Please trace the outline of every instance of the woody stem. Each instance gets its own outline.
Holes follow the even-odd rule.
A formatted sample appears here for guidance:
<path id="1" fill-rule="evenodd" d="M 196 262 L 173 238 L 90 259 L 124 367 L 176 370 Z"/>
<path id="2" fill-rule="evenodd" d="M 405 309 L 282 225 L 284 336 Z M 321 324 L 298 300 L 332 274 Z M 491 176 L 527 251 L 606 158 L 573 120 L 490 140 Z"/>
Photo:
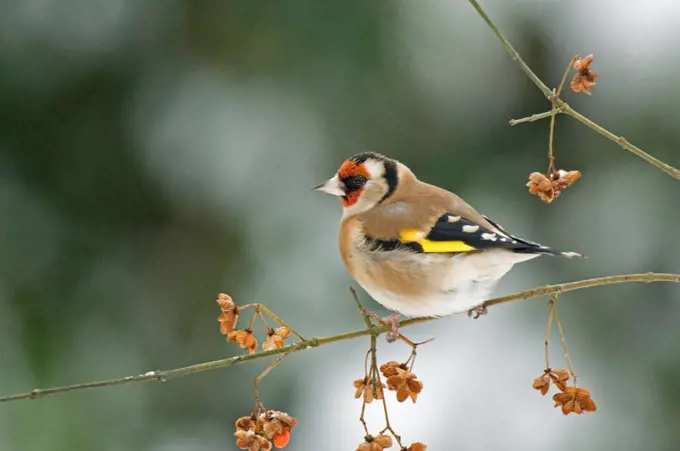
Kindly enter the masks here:
<path id="1" fill-rule="evenodd" d="M 416 359 L 417 353 L 417 345 L 413 347 L 410 355 L 406 362 L 403 362 L 407 365 L 409 365 L 409 371 L 411 371 L 412 370 Z"/>
<path id="2" fill-rule="evenodd" d="M 572 377 L 574 381 L 574 385 L 576 386 L 577 376 L 574 371 L 571 359 L 570 353 L 567 346 L 565 335 L 562 328 L 557 311 L 556 307 L 555 305 L 554 310 L 555 322 L 558 329 L 560 335 L 563 348 L 565 353 L 565 357 Z"/>
<path id="3" fill-rule="evenodd" d="M 574 61 L 579 55 L 575 55 L 570 61 L 566 68 L 560 83 L 550 100 L 552 104 L 551 116 L 549 132 L 549 166 L 547 172 L 549 176 L 556 172 L 554 152 L 554 131 L 557 113 L 561 111 L 557 103 L 564 84 Z"/>
<path id="4" fill-rule="evenodd" d="M 265 318 L 259 310 L 260 309 L 256 310 L 257 314 L 258 317 L 260 318 L 267 329 L 269 331 L 271 331 L 272 330 Z"/>
<path id="5" fill-rule="evenodd" d="M 254 322 L 259 312 L 260 311 L 256 308 L 252 315 L 248 326 L 246 330 L 248 331 L 252 331 L 252 328 L 254 324 Z"/>
<path id="6" fill-rule="evenodd" d="M 570 61 L 566 68 L 560 83 L 555 94 L 555 98 L 559 98 L 564 84 L 569 73 L 572 67 L 572 66 L 577 59 L 581 57 L 577 53 Z"/>
<path id="7" fill-rule="evenodd" d="M 515 126 L 524 123 L 529 122 L 533 122 L 550 117 L 554 115 L 563 112 L 559 109 L 553 109 L 553 110 L 540 113 L 534 114 L 530 116 L 518 119 L 510 119 L 509 124 L 511 126 Z"/>
<path id="8" fill-rule="evenodd" d="M 366 397 L 362 395 L 362 405 L 359 419 L 364 429 L 366 436 L 370 435 L 367 426 L 365 419 L 365 411 L 367 403 L 366 402 Z M 373 349 L 373 342 L 371 342 L 372 347 L 367 352 L 365 358 L 364 364 L 365 374 L 365 381 L 369 380 L 368 363 L 369 356 L 372 354 Z M 374 396 L 375 398 L 375 384 L 373 384 Z M 354 289 L 349 290 L 354 294 Z M 371 368 L 371 375 L 372 373 L 373 368 Z M 364 386 L 364 391 L 366 388 Z"/>
<path id="9" fill-rule="evenodd" d="M 286 323 L 278 316 L 275 314 L 263 304 L 257 304 L 257 308 L 267 314 L 270 318 L 276 322 L 281 326 L 285 327 L 288 329 L 302 341 L 306 341 L 304 337 L 294 329 Z"/>
<path id="10" fill-rule="evenodd" d="M 367 402 L 362 399 L 362 404 L 361 411 L 359 419 L 363 426 L 366 435 L 370 435 L 367 426 L 367 424 L 364 418 L 365 414 L 366 403 Z"/>
<path id="11" fill-rule="evenodd" d="M 299 344 L 294 344 L 286 352 L 271 363 L 254 381 L 254 387 L 255 405 L 254 409 L 253 414 L 258 414 L 258 408 L 265 410 L 264 406 L 260 400 L 259 391 L 259 383 L 283 360 L 288 356 L 299 348 Z"/>
<path id="12" fill-rule="evenodd" d="M 378 335 L 374 334 L 370 337 L 371 346 L 370 350 L 371 358 L 371 365 L 370 372 L 371 376 L 370 379 L 372 387 L 371 388 L 374 399 L 377 397 L 377 392 L 379 383 L 379 379 L 377 361 L 377 339 Z"/>
<path id="13" fill-rule="evenodd" d="M 555 160 L 553 147 L 554 131 L 556 114 L 552 113 L 550 122 L 549 139 L 549 165 L 547 173 L 550 178 L 554 172 L 557 172 L 554 164 Z"/>
<path id="14" fill-rule="evenodd" d="M 355 290 L 354 287 L 350 286 L 349 289 L 363 319 L 367 327 L 372 327 L 373 325 L 370 319 L 370 314 L 361 303 Z"/>
<path id="15" fill-rule="evenodd" d="M 385 420 L 386 425 L 382 432 L 389 430 L 394 437 L 396 441 L 400 448 L 404 448 L 401 442 L 401 437 L 397 434 L 391 426 L 389 420 L 388 410 L 385 396 L 383 396 L 382 401 Z M 380 383 L 380 378 L 379 374 L 376 374 L 376 377 Z"/>
<path id="16" fill-rule="evenodd" d="M 547 322 L 545 338 L 545 366 L 546 370 L 550 370 L 549 359 L 549 340 L 552 322 L 553 322 L 553 316 L 555 300 L 555 296 L 551 296 L 549 300 L 548 320 Z"/>

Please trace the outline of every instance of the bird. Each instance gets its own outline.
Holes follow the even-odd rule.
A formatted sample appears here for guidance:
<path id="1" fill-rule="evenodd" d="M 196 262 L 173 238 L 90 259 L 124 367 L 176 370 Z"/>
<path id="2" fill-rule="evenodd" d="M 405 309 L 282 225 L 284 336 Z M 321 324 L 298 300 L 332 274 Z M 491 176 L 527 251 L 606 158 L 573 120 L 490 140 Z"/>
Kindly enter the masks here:
<path id="1" fill-rule="evenodd" d="M 455 193 L 422 181 L 403 163 L 376 152 L 357 153 L 343 162 L 334 176 L 312 190 L 339 197 L 343 208 L 339 229 L 339 249 L 342 260 L 351 277 L 376 301 L 394 313 L 384 321 L 391 322 L 395 333 L 401 315 L 408 317 L 439 317 L 466 312 L 475 318 L 487 312 L 484 305 L 500 280 L 516 264 L 544 255 L 571 258 L 583 257 L 580 253 L 561 251 L 511 235 L 496 222 L 481 214 Z"/>

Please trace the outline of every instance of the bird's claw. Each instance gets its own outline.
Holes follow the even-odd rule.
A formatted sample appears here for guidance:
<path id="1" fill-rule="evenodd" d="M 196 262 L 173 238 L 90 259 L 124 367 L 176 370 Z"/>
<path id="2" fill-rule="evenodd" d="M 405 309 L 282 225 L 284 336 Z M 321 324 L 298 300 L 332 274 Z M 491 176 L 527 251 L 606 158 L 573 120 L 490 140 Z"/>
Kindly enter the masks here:
<path id="1" fill-rule="evenodd" d="M 387 332 L 386 337 L 388 342 L 391 343 L 399 339 L 400 335 L 399 331 L 400 313 L 396 312 L 386 317 L 379 320 L 382 324 L 391 326 L 391 330 Z"/>
<path id="2" fill-rule="evenodd" d="M 472 318 L 473 319 L 477 319 L 481 316 L 487 314 L 488 312 L 487 308 L 485 304 L 480 304 L 480 305 L 472 309 L 467 312 L 468 316 Z"/>

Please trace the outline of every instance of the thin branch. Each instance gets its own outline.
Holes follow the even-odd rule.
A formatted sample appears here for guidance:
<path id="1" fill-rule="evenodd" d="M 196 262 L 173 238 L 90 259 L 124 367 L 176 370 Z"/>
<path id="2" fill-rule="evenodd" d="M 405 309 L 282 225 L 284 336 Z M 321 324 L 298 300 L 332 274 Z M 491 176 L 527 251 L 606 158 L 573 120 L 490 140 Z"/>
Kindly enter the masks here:
<path id="1" fill-rule="evenodd" d="M 559 85 L 553 96 L 550 98 L 552 105 L 549 132 L 549 165 L 547 173 L 550 178 L 556 172 L 554 150 L 554 132 L 556 119 L 556 115 L 561 111 L 557 104 L 564 84 L 574 62 L 578 55 L 575 55 L 570 61 L 565 70 L 563 76 Z"/>
<path id="2" fill-rule="evenodd" d="M 509 124 L 511 126 L 519 125 L 520 124 L 529 122 L 533 122 L 553 116 L 554 114 L 558 114 L 562 112 L 561 110 L 554 110 L 545 112 L 534 114 L 528 117 L 517 119 L 510 119 Z"/>
<path id="3" fill-rule="evenodd" d="M 559 109 L 561 113 L 567 114 L 571 116 L 593 130 L 604 136 L 635 155 L 662 170 L 676 179 L 680 179 L 680 170 L 659 160 L 630 143 L 626 139 L 611 132 L 600 126 L 576 111 L 570 106 L 559 98 L 529 67 L 523 60 L 517 52 L 484 11 L 476 0 L 469 0 L 469 2 L 496 35 L 512 58 L 533 83 L 539 88 L 546 98 L 554 104 L 553 110 Z M 520 122 L 515 121 L 515 124 L 511 120 L 511 126 Z M 521 122 L 531 122 L 529 119 Z M 541 116 L 540 118 L 549 117 L 547 116 Z"/>
<path id="4" fill-rule="evenodd" d="M 240 355 L 229 358 L 206 362 L 175 369 L 161 371 L 155 370 L 136 376 L 44 389 L 37 389 L 24 393 L 0 397 L 0 402 L 40 398 L 45 396 L 74 391 L 146 381 L 165 381 L 198 373 L 220 369 L 239 364 L 290 352 L 291 353 L 332 343 L 372 335 L 378 335 L 391 330 L 391 326 L 381 325 L 375 325 L 369 328 L 334 335 L 320 338 L 314 338 L 280 348 L 251 354 Z M 540 287 L 489 300 L 484 303 L 486 308 L 501 304 L 543 296 L 599 286 L 622 283 L 642 282 L 646 283 L 657 282 L 680 282 L 680 274 L 662 273 L 642 273 L 638 274 L 616 275 Z M 401 327 L 433 321 L 440 317 L 426 317 L 405 320 L 400 323 Z"/>
<path id="5" fill-rule="evenodd" d="M 549 132 L 549 155 L 548 153 L 549 161 L 549 165 L 547 173 L 551 179 L 556 170 L 554 163 L 555 161 L 553 145 L 554 137 L 554 132 L 556 117 L 556 113 L 551 114 Z M 553 113 L 556 110 L 553 108 Z"/>
<path id="6" fill-rule="evenodd" d="M 351 285 L 349 289 L 355 301 L 365 323 L 368 328 L 372 327 L 373 325 L 370 319 L 370 315 L 363 305 L 361 303 L 355 290 Z"/>
<path id="7" fill-rule="evenodd" d="M 373 368 L 371 368 L 370 377 L 369 376 L 368 363 L 369 357 L 372 353 L 373 349 L 373 340 L 371 340 L 371 348 L 366 354 L 364 364 L 365 373 L 364 382 L 364 390 L 366 390 L 365 384 L 369 381 L 373 379 Z M 365 420 L 365 412 L 367 403 L 365 394 L 362 394 L 362 405 L 359 419 L 362 424 L 365 431 L 366 436 L 370 435 L 368 429 L 367 424 Z M 372 393 L 375 399 L 377 394 L 377 390 L 375 380 L 372 384 Z M 350 291 L 356 296 L 354 289 L 350 286 Z"/>
<path id="8" fill-rule="evenodd" d="M 569 115 L 593 130 L 613 141 L 623 148 L 627 150 L 651 164 L 659 168 L 676 179 L 680 179 L 680 170 L 668 164 L 661 161 L 632 144 L 623 137 L 618 136 L 595 123 L 575 110 L 565 102 L 559 100 L 560 106 L 564 113 Z"/>
<path id="9" fill-rule="evenodd" d="M 575 386 L 577 382 L 577 376 L 574 371 L 571 359 L 570 353 L 567 346 L 565 335 L 562 328 L 557 311 L 556 307 L 555 305 L 554 310 L 555 321 L 561 340 L 569 370 L 573 379 Z"/>
<path id="10" fill-rule="evenodd" d="M 359 420 L 362 423 L 366 436 L 370 435 L 368 429 L 367 424 L 365 420 L 365 412 L 367 403 L 363 400 Z"/>
<path id="11" fill-rule="evenodd" d="M 555 98 L 559 98 L 565 82 L 567 77 L 570 72 L 575 61 L 581 57 L 578 54 L 573 57 L 572 58 L 566 68 L 560 83 L 555 94 Z"/>
<path id="12" fill-rule="evenodd" d="M 552 322 L 553 322 L 553 316 L 555 300 L 555 296 L 551 296 L 549 300 L 549 304 L 548 319 L 546 328 L 545 341 L 545 368 L 547 372 L 550 368 L 549 359 L 549 340 Z"/>
<path id="13" fill-rule="evenodd" d="M 387 405 L 387 397 L 383 395 L 381 399 L 382 403 L 385 422 L 385 428 L 380 432 L 383 433 L 389 430 L 397 442 L 400 449 L 404 448 L 401 442 L 401 436 L 395 432 L 390 423 Z M 372 365 L 373 378 L 374 384 L 383 385 L 377 363 L 376 344 L 377 336 L 372 334 L 371 339 Z M 386 383 L 384 387 L 388 387 Z"/>
<path id="14" fill-rule="evenodd" d="M 499 30 L 484 11 L 476 0 L 469 0 L 470 3 L 502 43 L 506 50 L 511 56 L 513 60 L 517 63 L 522 70 L 528 77 L 542 92 L 546 98 L 550 99 L 554 96 L 552 90 L 545 85 L 542 81 L 529 67 L 523 60 L 511 44 Z"/>
<path id="15" fill-rule="evenodd" d="M 255 303 L 251 304 L 247 304 L 240 307 L 240 311 L 250 307 L 254 307 L 257 311 L 261 311 L 268 315 L 271 319 L 278 323 L 279 325 L 288 329 L 302 341 L 305 341 L 305 338 L 270 310 L 263 304 L 259 303 Z M 263 317 L 263 321 L 266 323 Z"/>
<path id="16" fill-rule="evenodd" d="M 280 356 L 275 360 L 254 380 L 254 384 L 255 406 L 253 411 L 253 415 L 256 415 L 260 412 L 257 410 L 266 410 L 263 405 L 260 398 L 259 393 L 259 383 L 284 359 L 296 350 L 297 350 L 297 344 L 293 344 L 284 354 Z"/>
<path id="17" fill-rule="evenodd" d="M 265 326 L 267 330 L 267 331 L 271 331 L 272 334 L 274 331 L 269 325 L 264 316 L 259 310 L 257 310 L 257 314 Z"/>

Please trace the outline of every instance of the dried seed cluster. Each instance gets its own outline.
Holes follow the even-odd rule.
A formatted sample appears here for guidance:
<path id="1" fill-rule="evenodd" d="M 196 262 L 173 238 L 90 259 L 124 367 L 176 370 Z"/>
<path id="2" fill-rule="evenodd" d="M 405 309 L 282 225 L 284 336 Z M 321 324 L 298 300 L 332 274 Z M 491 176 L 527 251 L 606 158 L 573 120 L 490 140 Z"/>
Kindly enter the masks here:
<path id="1" fill-rule="evenodd" d="M 422 390 L 423 384 L 412 370 L 415 357 L 415 349 L 417 345 L 413 345 L 411 357 L 405 363 L 394 361 L 390 361 L 378 367 L 374 362 L 366 372 L 366 376 L 353 382 L 355 390 L 354 398 L 359 398 L 363 396 L 363 404 L 360 419 L 366 431 L 366 435 L 363 442 L 358 446 L 356 451 L 380 451 L 392 447 L 394 438 L 400 451 L 425 451 L 428 447 L 419 441 L 407 447 L 402 444 L 400 436 L 391 428 L 388 416 L 386 400 L 384 396 L 384 387 L 396 392 L 397 402 L 403 402 L 409 398 L 415 403 L 419 394 Z M 371 403 L 374 399 L 382 400 L 386 424 L 385 428 L 377 435 L 369 435 L 364 418 L 364 410 L 367 404 Z M 380 374 L 386 378 L 386 384 L 382 383 Z M 386 434 L 388 431 L 393 437 Z"/>
<path id="2" fill-rule="evenodd" d="M 284 341 L 291 333 L 290 329 L 286 327 L 280 327 L 276 329 L 268 329 L 268 338 L 263 342 L 262 346 L 263 350 L 278 349 L 284 347 Z"/>
<path id="3" fill-rule="evenodd" d="M 240 309 L 234 302 L 230 296 L 224 293 L 219 293 L 217 301 L 222 313 L 216 318 L 220 324 L 220 332 L 227 337 L 227 341 L 237 343 L 251 354 L 256 352 L 258 345 L 258 340 L 253 334 L 251 327 L 253 322 L 247 328 L 240 330 L 236 329 Z M 267 337 L 262 344 L 263 351 L 282 348 L 285 345 L 284 340 L 291 335 L 291 330 L 287 327 L 281 327 L 274 329 L 267 326 Z M 253 321 L 257 315 L 261 315 L 256 308 L 253 318 Z M 245 307 L 253 306 L 255 304 L 251 304 Z"/>
<path id="4" fill-rule="evenodd" d="M 526 185 L 529 189 L 529 193 L 538 195 L 544 202 L 549 203 L 556 199 L 562 191 L 570 186 L 578 180 L 581 176 L 580 171 L 569 171 L 559 170 L 545 175 L 538 172 L 534 172 L 529 175 L 529 181 Z"/>
<path id="5" fill-rule="evenodd" d="M 270 410 L 260 414 L 259 416 L 245 416 L 238 419 L 235 423 L 236 431 L 234 435 L 236 438 L 236 445 L 241 449 L 252 451 L 267 451 L 271 450 L 273 446 L 277 448 L 283 448 L 289 443 L 291 431 L 297 423 L 296 419 L 283 412 Z"/>
<path id="6" fill-rule="evenodd" d="M 388 390 L 396 391 L 397 399 L 398 402 L 403 402 L 410 397 L 413 403 L 415 403 L 420 392 L 422 391 L 423 383 L 417 379 L 417 375 L 408 369 L 407 365 L 395 361 L 391 361 L 379 367 L 381 372 L 387 379 L 386 382 Z"/>
<path id="7" fill-rule="evenodd" d="M 571 88 L 575 93 L 582 92 L 590 96 L 590 88 L 596 86 L 596 80 L 599 76 L 598 74 L 590 70 L 590 66 L 594 58 L 592 54 L 582 59 L 578 58 L 574 64 L 574 69 L 576 72 L 570 83 Z"/>
<path id="8" fill-rule="evenodd" d="M 363 442 L 357 447 L 356 451 L 381 451 L 387 448 L 391 448 L 393 445 L 393 441 L 391 437 L 381 433 L 376 436 L 366 435 Z M 415 442 L 407 448 L 405 447 L 401 448 L 401 451 L 426 451 L 427 447 L 426 445 L 420 442 Z"/>
<path id="9" fill-rule="evenodd" d="M 216 318 L 220 324 L 220 330 L 223 335 L 226 335 L 233 331 L 236 325 L 238 318 L 239 310 L 230 296 L 224 293 L 218 294 L 217 302 L 221 310 L 221 314 Z"/>
<path id="10" fill-rule="evenodd" d="M 380 434 L 376 436 L 366 435 L 365 440 L 357 447 L 356 451 L 382 451 L 383 449 L 392 447 L 393 444 L 392 439 L 390 436 L 384 434 Z"/>
<path id="11" fill-rule="evenodd" d="M 258 341 L 253 332 L 252 327 L 255 320 L 259 317 L 267 328 L 267 337 L 262 343 L 263 351 L 284 348 L 284 340 L 295 332 L 284 326 L 273 329 L 269 327 L 265 318 L 261 312 L 264 312 L 271 318 L 283 325 L 282 321 L 261 304 L 249 304 L 238 307 L 231 297 L 224 293 L 219 293 L 217 299 L 217 303 L 220 308 L 221 312 L 217 319 L 220 324 L 220 332 L 225 335 L 228 342 L 234 342 L 252 354 L 257 351 Z M 283 412 L 270 410 L 266 410 L 259 398 L 258 383 L 281 359 L 275 362 L 256 379 L 255 388 L 255 395 L 256 407 L 251 415 L 239 418 L 235 423 L 236 429 L 236 445 L 241 449 L 252 451 L 270 451 L 272 447 L 283 448 L 289 443 L 292 428 L 297 424 L 297 420 Z M 248 326 L 244 329 L 236 329 L 239 313 L 248 308 L 254 308 L 254 312 Z"/>
<path id="12" fill-rule="evenodd" d="M 545 395 L 549 389 L 551 381 L 561 390 L 564 391 L 566 387 L 566 383 L 570 377 L 569 372 L 565 369 L 546 369 L 543 375 L 533 380 L 533 388 L 541 392 L 542 395 Z"/>
<path id="13" fill-rule="evenodd" d="M 551 381 L 561 392 L 554 395 L 552 399 L 555 403 L 555 407 L 561 406 L 563 414 L 567 415 L 573 412 L 580 415 L 584 412 L 589 412 L 596 411 L 597 407 L 591 398 L 588 390 L 567 385 L 567 382 L 570 378 L 569 372 L 565 369 L 554 369 L 547 368 L 544 373 L 533 381 L 532 387 L 544 395 L 549 391 Z"/>
<path id="14" fill-rule="evenodd" d="M 585 412 L 589 412 L 596 411 L 597 408 L 594 402 L 591 398 L 588 390 L 582 388 L 578 388 L 574 386 L 567 386 L 562 393 L 558 393 L 553 396 L 553 400 L 555 403 L 555 407 L 561 406 L 562 411 L 565 416 L 573 412 L 579 415 Z"/>
<path id="15" fill-rule="evenodd" d="M 253 334 L 251 329 L 246 329 L 242 330 L 237 330 L 230 332 L 227 336 L 227 341 L 232 342 L 239 344 L 242 348 L 247 349 L 250 354 L 254 353 L 256 351 L 258 342 L 256 337 Z"/>
<path id="16" fill-rule="evenodd" d="M 375 399 L 382 400 L 384 396 L 384 386 L 381 381 L 375 379 L 375 378 L 366 376 L 362 379 L 358 379 L 353 382 L 353 384 L 356 390 L 355 394 L 355 398 L 359 398 L 363 395 L 363 400 L 366 404 L 370 404 Z"/>

